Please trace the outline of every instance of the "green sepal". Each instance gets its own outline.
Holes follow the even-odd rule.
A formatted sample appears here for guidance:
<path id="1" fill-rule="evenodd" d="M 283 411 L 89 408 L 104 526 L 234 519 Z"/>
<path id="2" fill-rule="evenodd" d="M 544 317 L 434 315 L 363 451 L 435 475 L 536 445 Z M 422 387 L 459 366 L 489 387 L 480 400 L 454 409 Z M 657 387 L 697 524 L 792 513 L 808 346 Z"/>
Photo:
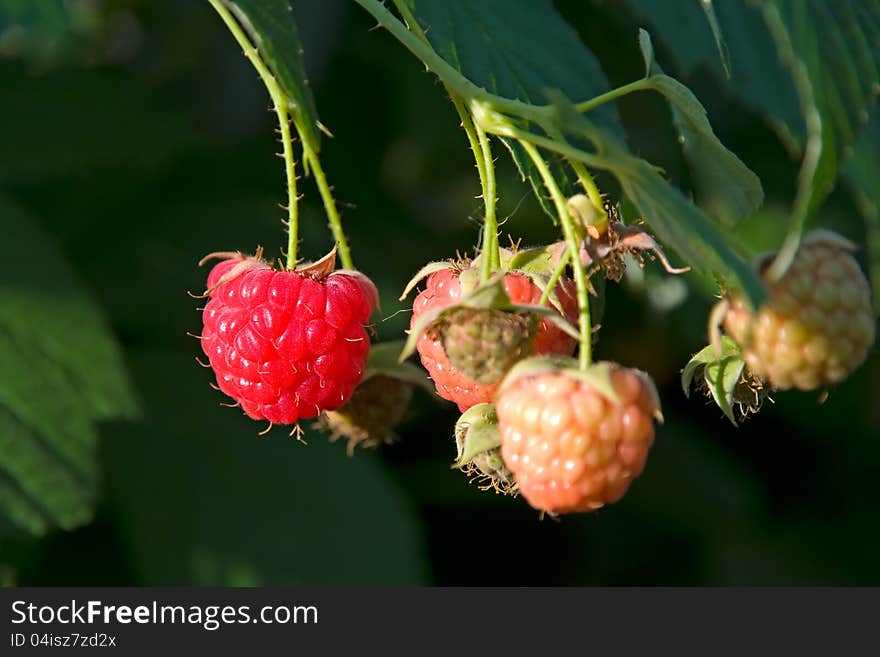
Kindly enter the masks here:
<path id="1" fill-rule="evenodd" d="M 548 276 L 552 275 L 558 263 L 560 255 L 566 244 L 562 242 L 557 242 L 544 247 L 538 247 L 520 250 L 510 260 L 510 269 L 526 273 L 536 273 Z"/>
<path id="2" fill-rule="evenodd" d="M 422 267 L 410 280 L 398 300 L 403 301 L 408 295 L 418 284 L 421 280 L 432 274 L 445 269 L 449 269 L 453 267 L 453 262 L 447 260 L 431 262 Z"/>
<path id="3" fill-rule="evenodd" d="M 423 370 L 409 362 L 399 362 L 398 357 L 404 344 L 403 340 L 378 343 L 371 345 L 362 382 L 374 376 L 381 375 L 393 378 L 420 387 L 431 394 L 435 394 L 434 388 Z"/>
<path id="4" fill-rule="evenodd" d="M 547 319 L 567 334 L 577 339 L 579 333 L 566 319 L 553 309 L 543 306 L 512 303 L 503 284 L 504 273 L 499 273 L 480 285 L 456 304 L 426 312 L 418 317 L 409 331 L 407 339 L 398 359 L 402 362 L 414 352 L 419 338 L 433 324 L 452 311 L 461 308 L 468 308 L 478 310 L 492 309 L 510 312 L 530 313 Z"/>
<path id="5" fill-rule="evenodd" d="M 480 453 L 499 447 L 501 443 L 497 416 L 494 406 L 489 403 L 481 403 L 470 408 L 460 417 L 455 426 L 455 435 L 457 451 L 456 460 L 452 467 L 457 468 L 463 467 Z"/>
<path id="6" fill-rule="evenodd" d="M 522 360 L 508 372 L 498 391 L 499 396 L 518 379 L 548 373 L 561 373 L 588 385 L 614 404 L 620 404 L 621 400 L 613 386 L 611 375 L 612 371 L 622 366 L 606 361 L 597 361 L 585 369 L 580 369 L 577 361 L 571 357 L 551 356 L 537 356 Z M 626 368 L 640 379 L 651 395 L 654 417 L 662 423 L 663 419 L 658 392 L 650 376 L 645 372 L 632 368 Z"/>
<path id="7" fill-rule="evenodd" d="M 693 356 L 682 371 L 681 382 L 685 395 L 689 397 L 690 389 L 698 368 L 703 367 L 703 376 L 706 384 L 715 402 L 725 415 L 735 426 L 737 425 L 733 411 L 736 388 L 741 378 L 745 367 L 740 348 L 729 336 L 722 336 L 721 343 L 721 352 L 717 353 L 713 345 L 709 345 Z"/>

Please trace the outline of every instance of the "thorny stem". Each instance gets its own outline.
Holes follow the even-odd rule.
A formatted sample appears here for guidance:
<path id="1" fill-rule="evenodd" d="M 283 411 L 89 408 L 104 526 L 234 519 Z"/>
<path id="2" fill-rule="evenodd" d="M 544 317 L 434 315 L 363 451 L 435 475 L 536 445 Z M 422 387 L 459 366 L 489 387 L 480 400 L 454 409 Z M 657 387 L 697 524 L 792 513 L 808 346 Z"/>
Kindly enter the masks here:
<path id="1" fill-rule="evenodd" d="M 570 256 L 570 252 L 567 248 L 561 255 L 558 263 L 548 282 L 546 289 L 544 290 L 540 299 L 538 305 L 542 306 L 547 303 L 551 295 L 569 262 Z"/>
<path id="2" fill-rule="evenodd" d="M 484 223 L 483 252 L 488 256 L 489 252 L 488 229 L 485 220 L 489 213 L 489 197 L 487 181 L 487 167 L 480 139 L 477 135 L 477 131 L 470 114 L 461 101 L 455 94 L 450 92 L 450 97 L 460 117 L 462 126 L 467 136 L 469 144 L 474 156 L 480 181 L 485 210 Z M 481 281 L 485 282 L 490 277 L 492 264 L 489 257 L 484 257 L 482 261 L 481 274 Z"/>
<path id="3" fill-rule="evenodd" d="M 496 206 L 496 190 L 493 160 L 489 141 L 484 131 L 476 125 L 461 98 L 449 84 L 445 84 L 448 93 L 459 116 L 475 159 L 481 186 L 484 209 L 484 222 L 482 252 L 481 281 L 485 282 L 500 265 L 500 255 L 497 231 Z M 403 0 L 393 0 L 395 7 L 402 17 L 407 28 L 430 48 L 426 35 L 412 13 L 408 5 Z"/>
<path id="4" fill-rule="evenodd" d="M 518 128 L 506 122 L 499 123 L 495 120 L 490 120 L 480 125 L 486 132 L 522 141 L 526 141 L 532 144 L 560 154 L 570 160 L 574 160 L 596 168 L 606 169 L 610 167 L 605 159 L 600 156 L 575 147 L 566 142 L 562 142 Z"/>
<path id="5" fill-rule="evenodd" d="M 549 112 L 549 108 L 540 107 L 524 102 L 495 95 L 474 84 L 436 53 L 432 47 L 422 38 L 412 32 L 387 9 L 380 0 L 354 0 L 375 18 L 378 24 L 386 29 L 411 52 L 423 62 L 427 68 L 439 76 L 446 86 L 461 97 L 468 100 L 479 100 L 487 102 L 497 109 L 537 121 Z"/>
<path id="6" fill-rule="evenodd" d="M 288 230 L 287 269 L 295 269 L 297 261 L 298 239 L 298 198 L 296 184 L 297 179 L 290 128 L 290 121 L 285 104 L 274 103 L 279 123 L 287 183 L 288 205 L 287 203 L 288 217 L 287 224 Z"/>
<path id="7" fill-rule="evenodd" d="M 494 94 L 470 81 L 438 54 L 430 45 L 405 2 L 394 0 L 394 4 L 403 17 L 406 24 L 397 19 L 380 0 L 354 0 L 371 14 L 378 24 L 390 32 L 402 45 L 423 62 L 425 66 L 439 77 L 450 91 L 469 103 L 476 101 L 488 104 L 495 110 L 511 114 L 543 126 L 553 115 L 555 108 L 551 105 L 536 105 Z M 576 110 L 582 113 L 634 91 L 651 88 L 648 79 L 640 79 L 595 97 L 575 104 Z"/>
<path id="8" fill-rule="evenodd" d="M 575 104 L 574 107 L 579 113 L 584 113 L 593 109 L 603 104 L 611 101 L 635 91 L 646 90 L 651 88 L 651 81 L 647 78 L 643 78 L 610 90 L 605 93 L 588 100 Z"/>
<path id="9" fill-rule="evenodd" d="M 297 262 L 298 236 L 298 201 L 294 152 L 290 124 L 292 119 L 298 134 L 304 134 L 295 115 L 291 117 L 288 110 L 292 103 L 251 42 L 229 8 L 226 0 L 209 0 L 243 50 L 246 58 L 250 60 L 271 97 L 279 124 L 287 182 L 288 238 L 287 269 L 295 269 Z M 313 174 L 328 218 L 331 231 L 338 246 L 338 255 L 344 268 L 354 269 L 349 246 L 343 230 L 339 213 L 317 153 L 304 143 L 304 164 Z"/>
<path id="10" fill-rule="evenodd" d="M 604 233 L 608 225 L 608 216 L 604 206 L 604 202 L 601 193 L 592 176 L 584 164 L 578 160 L 569 157 L 565 158 L 577 176 L 580 183 L 597 212 L 595 227 L 600 233 Z M 568 144 L 562 135 L 556 128 L 550 127 L 545 127 L 549 135 L 561 143 Z"/>
<path id="11" fill-rule="evenodd" d="M 338 246 L 337 252 L 343 267 L 347 269 L 354 269 L 349 246 L 342 227 L 341 220 L 336 203 L 322 167 L 317 157 L 312 157 L 310 161 L 312 172 L 315 180 L 328 218 L 331 231 Z"/>
<path id="12" fill-rule="evenodd" d="M 289 100 L 266 65 L 238 22 L 232 14 L 223 0 L 208 0 L 243 50 L 245 57 L 252 63 L 268 92 L 273 103 L 279 125 L 287 183 L 288 238 L 287 261 L 287 268 L 292 269 L 296 267 L 298 239 L 298 198 L 296 184 L 295 160 L 290 129 L 290 118 L 287 111 Z"/>
<path id="13" fill-rule="evenodd" d="M 592 337 L 587 278 L 580 259 L 580 247 L 575 226 L 566 206 L 566 200 L 548 166 L 534 145 L 526 141 L 520 141 L 521 145 L 532 160 L 539 172 L 545 185 L 551 196 L 561 223 L 574 273 L 576 286 L 579 311 L 579 366 L 584 371 L 591 364 Z"/>
<path id="14" fill-rule="evenodd" d="M 486 134 L 479 126 L 475 126 L 484 162 L 485 175 L 484 196 L 485 209 L 483 239 L 483 253 L 484 257 L 481 274 L 481 280 L 485 282 L 500 265 L 500 258 L 497 220 L 495 211 L 496 205 L 496 187 L 494 165 L 490 144 Z"/>
<path id="15" fill-rule="evenodd" d="M 804 115 L 807 131 L 807 138 L 804 148 L 804 154 L 798 177 L 798 187 L 789 221 L 788 231 L 776 256 L 768 268 L 766 274 L 769 281 L 778 281 L 786 272 L 795 258 L 810 211 L 817 174 L 823 150 L 822 125 L 822 118 L 817 108 L 815 93 L 805 64 L 794 56 L 791 43 L 783 26 L 778 8 L 769 3 L 763 10 L 766 24 L 775 37 L 780 49 L 780 56 L 789 68 L 802 105 L 805 109 Z"/>

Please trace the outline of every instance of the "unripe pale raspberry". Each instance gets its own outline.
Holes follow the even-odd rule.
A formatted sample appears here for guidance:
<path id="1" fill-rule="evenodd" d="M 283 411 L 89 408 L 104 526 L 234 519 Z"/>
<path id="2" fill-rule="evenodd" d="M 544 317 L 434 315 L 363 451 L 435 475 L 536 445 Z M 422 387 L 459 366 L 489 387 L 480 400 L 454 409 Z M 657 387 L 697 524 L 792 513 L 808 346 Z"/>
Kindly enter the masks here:
<path id="1" fill-rule="evenodd" d="M 614 364 L 601 363 L 592 366 L 591 371 L 602 376 L 592 378 L 574 369 L 536 369 L 534 373 L 512 371 L 499 393 L 496 404 L 504 461 L 516 479 L 520 492 L 534 508 L 553 513 L 590 512 L 618 500 L 625 494 L 633 479 L 641 474 L 654 439 L 653 419 L 659 416 L 659 404 L 653 384 L 646 374 Z M 609 397 L 609 389 L 613 389 L 617 399 Z"/>
<path id="2" fill-rule="evenodd" d="M 436 329 L 450 363 L 466 375 L 479 383 L 490 384 L 499 381 L 514 364 L 530 354 L 537 332 L 538 325 L 537 318 L 531 314 L 488 309 L 458 308 L 445 315 Z"/>
<path id="3" fill-rule="evenodd" d="M 440 336 L 435 333 L 426 332 L 418 339 L 417 348 L 422 363 L 433 380 L 438 394 L 445 399 L 455 402 L 462 412 L 476 404 L 491 401 L 501 381 L 481 384 L 453 365 L 448 358 Z M 426 287 L 414 300 L 411 326 L 420 315 L 431 310 L 448 307 L 462 299 L 462 288 L 460 280 L 462 269 L 448 268 L 432 273 L 427 280 Z M 540 318 L 530 355 L 548 354 L 571 355 L 576 345 L 575 340 L 546 318 Z M 504 287 L 513 304 L 538 305 L 543 292 L 526 275 L 516 272 L 509 272 L 504 277 Z M 568 319 L 577 321 L 577 305 L 574 282 L 563 277 L 556 286 L 556 293 Z"/>
<path id="4" fill-rule="evenodd" d="M 321 416 L 320 427 L 331 431 L 331 439 L 345 438 L 348 442 L 349 454 L 358 446 L 369 448 L 376 447 L 381 444 L 390 444 L 396 440 L 394 429 L 404 416 L 413 394 L 413 384 L 391 376 L 375 375 L 367 378 L 356 387 L 349 401 L 337 410 L 328 410 Z"/>
<path id="5" fill-rule="evenodd" d="M 328 276 L 292 271 L 275 271 L 258 258 L 228 258 L 215 266 L 208 277 L 209 300 L 203 312 L 202 348 L 208 357 L 220 389 L 238 403 L 249 417 L 277 424 L 292 424 L 342 406 L 351 396 L 355 386 L 362 378 L 370 344 L 364 327 L 373 309 L 372 285 L 362 274 L 334 272 Z"/>
<path id="6" fill-rule="evenodd" d="M 847 251 L 843 240 L 829 233 L 822 232 L 805 239 L 787 272 L 778 282 L 769 284 L 769 297 L 754 316 L 744 299 L 737 295 L 732 297 L 724 322 L 725 331 L 741 346 L 744 360 L 752 374 L 765 378 L 774 388 L 810 390 L 838 383 L 847 378 L 864 360 L 875 336 L 874 315 L 871 306 L 869 286 L 856 261 Z"/>

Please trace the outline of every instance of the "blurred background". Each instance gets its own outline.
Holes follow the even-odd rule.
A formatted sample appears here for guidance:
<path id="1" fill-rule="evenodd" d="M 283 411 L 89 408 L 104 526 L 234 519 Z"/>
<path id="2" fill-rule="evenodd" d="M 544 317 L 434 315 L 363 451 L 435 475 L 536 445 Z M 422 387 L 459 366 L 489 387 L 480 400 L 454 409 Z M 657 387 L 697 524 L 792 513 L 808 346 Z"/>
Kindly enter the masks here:
<path id="1" fill-rule="evenodd" d="M 481 491 L 453 469 L 455 408 L 418 393 L 396 445 L 346 456 L 345 446 L 310 430 L 305 447 L 279 429 L 258 437 L 260 429 L 210 388 L 211 374 L 196 364 L 200 303 L 186 294 L 203 290 L 206 273 L 195 264 L 206 252 L 264 248 L 276 256 L 287 240 L 281 223 L 284 184 L 268 97 L 252 68 L 207 2 L 124 0 L 62 4 L 4 1 L 0 29 L 0 234 L 4 252 L 0 288 L 27 289 L 55 312 L 0 335 L 39 339 L 95 320 L 115 337 L 132 393 L 111 413 L 94 413 L 95 515 L 57 523 L 4 518 L 0 528 L 0 574 L 7 585 L 417 585 L 846 585 L 879 584 L 880 362 L 876 349 L 858 372 L 821 403 L 818 394 L 782 393 L 737 429 L 705 398 L 684 398 L 678 376 L 691 354 L 704 346 L 711 291 L 691 274 L 671 281 L 655 263 L 609 288 L 597 356 L 648 370 L 659 386 L 666 418 L 644 474 L 621 502 L 589 515 L 542 520 L 524 501 Z M 357 266 L 373 278 L 381 292 L 383 313 L 375 328 L 382 339 L 399 339 L 409 322 L 408 307 L 396 299 L 410 276 L 425 263 L 470 251 L 479 237 L 479 180 L 453 108 L 432 76 L 352 2 L 297 0 L 296 15 L 321 119 L 335 135 L 324 142 L 324 163 L 339 200 Z M 654 33 L 658 62 L 687 83 L 706 106 L 720 139 L 762 178 L 767 198 L 764 209 L 741 226 L 740 238 L 756 251 L 779 244 L 799 167 L 767 124 L 726 93 L 723 80 L 706 68 L 678 70 L 660 32 Z M 647 24 L 620 4 L 561 1 L 556 4 L 601 62 L 612 86 L 643 75 L 635 28 Z M 671 180 L 687 188 L 688 179 L 665 103 L 650 94 L 625 97 L 619 107 L 634 152 L 662 166 Z M 502 230 L 529 245 L 553 241 L 557 234 L 498 145 Z M 864 244 L 865 225 L 846 187 L 839 184 L 814 222 Z M 316 258 L 332 246 L 317 192 L 305 181 L 302 256 Z M 31 374 L 47 354 L 22 348 L 22 366 L 0 365 L 0 389 Z M 0 422 L 0 457 L 12 464 L 25 437 L 11 420 Z M 65 314 L 63 298 L 73 285 L 99 316 Z M 10 474 L 0 474 L 0 500 L 11 500 Z M 65 428 L 78 418 L 75 399 L 60 421 Z M 599 186 L 614 195 L 614 180 L 600 175 Z"/>

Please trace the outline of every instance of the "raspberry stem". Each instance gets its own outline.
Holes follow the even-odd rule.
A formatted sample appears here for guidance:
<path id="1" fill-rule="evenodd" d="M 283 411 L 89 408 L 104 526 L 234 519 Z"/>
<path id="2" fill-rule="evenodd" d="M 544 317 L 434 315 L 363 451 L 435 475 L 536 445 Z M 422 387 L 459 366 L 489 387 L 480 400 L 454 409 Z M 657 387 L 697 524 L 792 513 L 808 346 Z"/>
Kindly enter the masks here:
<path id="1" fill-rule="evenodd" d="M 322 167 L 317 157 L 312 157 L 309 162 L 328 218 L 331 231 L 338 246 L 338 254 L 344 269 L 354 269 L 349 246 L 343 230 L 341 220 L 336 203 Z"/>
<path id="2" fill-rule="evenodd" d="M 439 77 L 449 91 L 470 104 L 474 102 L 487 103 L 497 110 L 543 125 L 552 119 L 555 109 L 552 105 L 537 105 L 494 94 L 472 82 L 439 55 L 430 44 L 414 19 L 410 10 L 402 0 L 394 0 L 394 4 L 406 23 L 397 19 L 381 0 L 354 0 L 364 9 L 384 28 L 425 65 L 431 71 Z M 574 104 L 578 112 L 586 112 L 597 106 L 629 93 L 649 87 L 646 79 L 640 79 L 590 99 Z"/>
<path id="3" fill-rule="evenodd" d="M 585 165 L 577 159 L 566 156 L 566 160 L 573 170 L 586 194 L 596 210 L 597 216 L 593 224 L 596 229 L 601 234 L 607 230 L 609 218 L 604 206 L 604 200 L 592 176 Z M 569 144 L 560 131 L 554 125 L 541 125 L 547 134 L 555 140 L 564 144 Z"/>
<path id="4" fill-rule="evenodd" d="M 470 112 L 466 109 L 461 97 L 450 85 L 443 83 L 459 116 L 475 160 L 482 191 L 485 211 L 482 249 L 483 257 L 481 271 L 481 281 L 485 282 L 500 265 L 500 248 L 498 238 L 498 228 L 496 216 L 496 187 L 494 169 L 494 162 L 489 141 L 484 130 L 475 124 Z M 409 31 L 416 35 L 427 47 L 431 47 L 426 36 L 406 3 L 402 0 L 392 0 Z"/>
<path id="5" fill-rule="evenodd" d="M 579 365 L 582 370 L 586 370 L 591 363 L 592 333 L 590 314 L 587 277 L 580 259 L 580 246 L 575 225 L 568 211 L 565 198 L 548 166 L 534 145 L 521 139 L 520 144 L 532 160 L 539 172 L 546 187 L 549 191 L 561 223 L 574 273 L 579 311 Z"/>
<path id="6" fill-rule="evenodd" d="M 298 198 L 296 186 L 295 160 L 290 129 L 290 119 L 287 109 L 289 100 L 236 19 L 222 0 L 208 0 L 221 18 L 242 49 L 245 56 L 253 65 L 267 90 L 273 103 L 279 124 L 287 182 L 288 240 L 287 265 L 290 270 L 296 266 L 298 238 Z"/>
<path id="7" fill-rule="evenodd" d="M 500 258 L 497 220 L 495 211 L 496 201 L 496 188 L 494 166 L 494 160 L 492 156 L 489 140 L 484 130 L 480 126 L 475 125 L 476 132 L 480 146 L 484 163 L 485 177 L 485 183 L 483 187 L 483 196 L 485 209 L 483 239 L 483 261 L 481 271 L 481 279 L 484 283 L 500 265 Z"/>
<path id="8" fill-rule="evenodd" d="M 546 289 L 543 292 L 538 304 L 542 306 L 547 303 L 553 291 L 568 265 L 570 257 L 570 252 L 567 248 L 561 255 L 558 263 L 548 282 Z"/>
<path id="9" fill-rule="evenodd" d="M 288 238 L 287 269 L 295 269 L 297 262 L 299 213 L 294 150 L 290 126 L 291 120 L 298 134 L 304 134 L 294 114 L 292 118 L 288 111 L 292 103 L 234 16 L 225 0 L 208 0 L 221 18 L 242 49 L 246 58 L 252 63 L 268 92 L 273 103 L 279 124 L 287 184 Z M 343 231 L 338 210 L 315 148 L 303 140 L 303 161 L 306 172 L 312 171 L 329 220 L 331 231 L 338 246 L 338 255 L 344 268 L 349 269 L 354 268 L 348 244 Z"/>

